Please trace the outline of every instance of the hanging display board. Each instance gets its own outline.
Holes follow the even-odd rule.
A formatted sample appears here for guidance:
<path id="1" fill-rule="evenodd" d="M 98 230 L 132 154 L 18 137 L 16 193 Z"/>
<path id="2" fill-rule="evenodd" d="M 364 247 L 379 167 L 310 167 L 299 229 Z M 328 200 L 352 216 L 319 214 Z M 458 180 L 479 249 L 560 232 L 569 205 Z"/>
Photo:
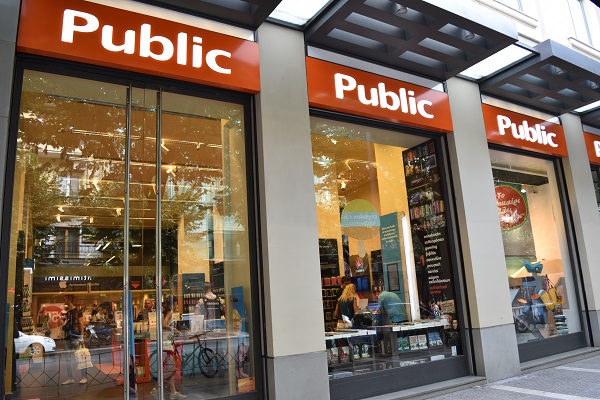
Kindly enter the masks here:
<path id="1" fill-rule="evenodd" d="M 421 302 L 427 304 L 432 301 L 449 300 L 454 300 L 454 293 L 451 281 L 452 274 L 445 211 L 444 194 L 438 164 L 438 156 L 435 141 L 431 140 L 403 152 L 403 160 L 406 179 L 414 258 L 419 296 Z"/>

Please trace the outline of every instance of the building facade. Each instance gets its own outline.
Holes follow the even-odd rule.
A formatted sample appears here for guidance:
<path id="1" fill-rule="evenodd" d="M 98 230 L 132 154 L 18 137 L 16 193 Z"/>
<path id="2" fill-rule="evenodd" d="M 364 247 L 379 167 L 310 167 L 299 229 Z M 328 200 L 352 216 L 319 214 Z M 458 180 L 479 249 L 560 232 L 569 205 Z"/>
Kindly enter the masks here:
<path id="1" fill-rule="evenodd" d="M 600 9 L 590 1 L 532 2 L 487 0 L 441 1 L 331 1 L 307 21 L 284 21 L 275 1 L 212 2 L 105 0 L 1 0 L 0 5 L 0 176 L 3 182 L 0 257 L 0 281 L 6 313 L 0 317 L 6 349 L 3 389 L 6 398 L 122 398 L 357 399 L 466 378 L 494 381 L 517 375 L 528 365 L 551 355 L 595 354 L 600 338 L 600 250 L 595 242 L 600 232 Z"/>

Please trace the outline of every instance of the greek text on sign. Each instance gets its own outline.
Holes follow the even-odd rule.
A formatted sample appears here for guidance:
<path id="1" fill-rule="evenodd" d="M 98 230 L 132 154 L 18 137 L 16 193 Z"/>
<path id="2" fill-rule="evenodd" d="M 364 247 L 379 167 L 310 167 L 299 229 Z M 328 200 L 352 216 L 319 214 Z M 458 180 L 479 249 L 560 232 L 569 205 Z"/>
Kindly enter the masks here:
<path id="1" fill-rule="evenodd" d="M 528 213 L 526 200 L 522 194 L 512 186 L 506 185 L 497 185 L 495 189 L 497 205 L 501 228 L 503 230 L 510 230 L 518 228 L 524 224 L 527 218 Z"/>

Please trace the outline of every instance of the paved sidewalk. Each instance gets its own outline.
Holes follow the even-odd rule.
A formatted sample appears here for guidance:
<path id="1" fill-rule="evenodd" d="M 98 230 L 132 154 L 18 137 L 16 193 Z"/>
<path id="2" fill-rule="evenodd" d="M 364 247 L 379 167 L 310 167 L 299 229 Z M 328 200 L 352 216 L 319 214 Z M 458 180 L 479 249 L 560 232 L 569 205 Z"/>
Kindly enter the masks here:
<path id="1" fill-rule="evenodd" d="M 589 358 L 572 362 L 556 367 L 540 370 L 504 380 L 470 388 L 439 396 L 429 398 L 433 400 L 478 400 L 482 399 L 499 400 L 535 400 L 550 399 L 573 400 L 585 400 L 600 399 L 600 355 Z"/>

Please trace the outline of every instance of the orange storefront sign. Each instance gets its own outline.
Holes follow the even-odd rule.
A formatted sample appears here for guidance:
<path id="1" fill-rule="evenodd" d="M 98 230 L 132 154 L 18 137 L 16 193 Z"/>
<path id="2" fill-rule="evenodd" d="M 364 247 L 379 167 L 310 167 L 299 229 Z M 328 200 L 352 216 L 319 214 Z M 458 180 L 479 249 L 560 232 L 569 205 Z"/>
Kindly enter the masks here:
<path id="1" fill-rule="evenodd" d="M 560 125 L 503 109 L 484 104 L 482 105 L 485 128 L 488 142 L 550 155 L 563 157 L 568 155 L 563 127 Z"/>
<path id="2" fill-rule="evenodd" d="M 260 90 L 259 71 L 259 55 L 257 43 L 150 16 L 80 0 L 23 0 L 17 42 L 17 51 L 155 75 L 257 94 Z"/>
<path id="3" fill-rule="evenodd" d="M 600 136 L 584 132 L 584 136 L 587 150 L 590 163 L 597 165 L 600 165 Z"/>
<path id="4" fill-rule="evenodd" d="M 309 102 L 310 106 L 417 127 L 447 133 L 452 131 L 452 124 L 448 96 L 444 93 L 426 88 L 313 58 L 306 58 Z"/>

